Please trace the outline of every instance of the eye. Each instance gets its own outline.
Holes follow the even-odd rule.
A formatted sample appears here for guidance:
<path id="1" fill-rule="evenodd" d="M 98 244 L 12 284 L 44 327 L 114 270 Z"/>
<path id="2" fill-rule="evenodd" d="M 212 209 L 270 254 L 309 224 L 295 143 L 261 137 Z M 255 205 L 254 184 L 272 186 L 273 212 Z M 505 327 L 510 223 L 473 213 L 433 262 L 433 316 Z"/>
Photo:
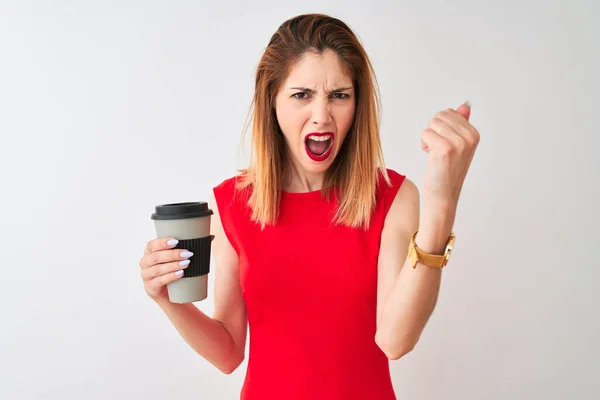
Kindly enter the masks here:
<path id="1" fill-rule="evenodd" d="M 304 97 L 304 95 L 308 95 L 308 93 L 304 92 L 300 92 L 293 94 L 292 97 L 297 99 L 300 100 L 306 99 L 308 97 Z"/>
<path id="2" fill-rule="evenodd" d="M 335 99 L 344 100 L 349 98 L 350 96 L 348 94 L 344 93 L 335 93 L 334 96 Z"/>

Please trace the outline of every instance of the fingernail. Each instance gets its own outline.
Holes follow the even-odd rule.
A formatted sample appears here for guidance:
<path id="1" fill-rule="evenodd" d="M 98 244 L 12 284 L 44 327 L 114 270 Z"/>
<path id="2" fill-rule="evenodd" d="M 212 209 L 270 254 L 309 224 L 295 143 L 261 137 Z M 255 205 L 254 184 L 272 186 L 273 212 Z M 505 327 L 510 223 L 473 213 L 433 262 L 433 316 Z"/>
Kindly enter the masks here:
<path id="1" fill-rule="evenodd" d="M 195 253 L 187 251 L 184 251 L 180 253 L 180 256 L 183 257 L 190 257 Z"/>
<path id="2" fill-rule="evenodd" d="M 183 274 L 184 272 L 183 270 L 179 270 L 175 272 L 175 275 L 179 276 Z"/>
<path id="3" fill-rule="evenodd" d="M 469 107 L 473 106 L 471 105 L 471 101 L 469 100 L 464 103 L 464 104 L 468 106 Z"/>
<path id="4" fill-rule="evenodd" d="M 172 239 L 167 242 L 167 243 L 169 246 L 173 246 L 177 244 L 179 241 L 175 239 Z"/>
<path id="5" fill-rule="evenodd" d="M 188 260 L 182 260 L 184 261 L 180 261 L 179 264 L 179 265 L 183 267 L 184 266 L 186 266 L 192 261 Z"/>

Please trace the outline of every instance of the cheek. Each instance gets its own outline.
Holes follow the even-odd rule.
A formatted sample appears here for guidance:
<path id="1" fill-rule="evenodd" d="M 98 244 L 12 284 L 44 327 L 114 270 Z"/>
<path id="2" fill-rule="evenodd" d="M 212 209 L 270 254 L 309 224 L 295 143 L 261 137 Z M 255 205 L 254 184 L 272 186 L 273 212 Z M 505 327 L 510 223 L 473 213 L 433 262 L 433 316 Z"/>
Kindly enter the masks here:
<path id="1" fill-rule="evenodd" d="M 304 112 L 296 107 L 291 106 L 287 105 L 283 105 L 277 108 L 277 117 L 279 125 L 283 132 L 285 137 L 289 139 L 294 136 L 298 136 L 301 132 L 307 118 L 306 112 Z"/>
<path id="2" fill-rule="evenodd" d="M 353 121 L 355 112 L 355 107 L 351 106 L 343 109 L 340 109 L 336 118 L 338 131 L 343 132 L 345 137 Z"/>

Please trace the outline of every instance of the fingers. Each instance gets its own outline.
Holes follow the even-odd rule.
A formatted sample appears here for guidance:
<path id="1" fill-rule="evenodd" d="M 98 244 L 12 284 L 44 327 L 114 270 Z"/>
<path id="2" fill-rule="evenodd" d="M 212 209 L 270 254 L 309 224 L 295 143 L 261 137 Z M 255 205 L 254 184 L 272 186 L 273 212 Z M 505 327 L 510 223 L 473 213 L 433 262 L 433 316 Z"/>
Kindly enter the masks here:
<path id="1" fill-rule="evenodd" d="M 139 265 L 142 269 L 149 268 L 155 265 L 169 262 L 177 260 L 183 260 L 187 259 L 193 255 L 193 253 L 189 252 L 185 249 L 175 249 L 171 250 L 165 250 L 155 251 L 149 254 L 144 255 L 140 260 Z"/>
<path id="2" fill-rule="evenodd" d="M 422 131 L 421 136 L 422 147 L 425 152 L 429 153 L 431 149 L 435 149 L 439 151 L 443 154 L 449 154 L 452 150 L 452 145 L 450 141 L 440 135 L 432 129 L 429 128 Z"/>
<path id="3" fill-rule="evenodd" d="M 435 117 L 442 120 L 454 130 L 454 132 L 461 136 L 465 140 L 467 144 L 477 144 L 479 137 L 479 133 L 477 130 L 462 114 L 455 110 L 451 109 L 447 109 L 436 114 Z"/>
<path id="4" fill-rule="evenodd" d="M 174 273 L 180 270 L 186 269 L 190 265 L 190 260 L 184 260 L 180 261 L 176 261 L 154 265 L 148 268 L 141 268 L 141 275 L 143 280 L 146 281 L 171 273 Z"/>
<path id="5" fill-rule="evenodd" d="M 479 132 L 469 123 L 465 117 L 455 110 L 447 109 L 436 114 L 429 122 L 427 132 L 424 131 L 422 135 L 422 149 L 428 152 L 433 147 L 443 152 L 456 152 L 462 154 L 468 150 L 474 149 L 479 141 Z M 436 139 L 435 136 L 431 135 L 431 131 L 447 141 L 445 143 Z M 434 145 L 437 141 L 438 145 Z"/>
<path id="6" fill-rule="evenodd" d="M 471 110 L 471 105 L 470 101 L 468 101 L 458 107 L 456 111 L 461 115 L 467 120 L 471 119 L 470 118 Z"/>
<path id="7" fill-rule="evenodd" d="M 183 273 L 178 274 L 175 272 L 171 272 L 166 274 L 156 277 L 146 281 L 144 281 L 147 287 L 150 292 L 157 292 L 164 286 L 170 283 L 183 277 Z"/>
<path id="8" fill-rule="evenodd" d="M 434 116 L 434 120 L 438 119 L 444 122 L 448 126 L 457 134 L 464 138 L 468 137 L 469 131 L 469 123 L 462 115 L 455 111 L 450 109 L 448 109 L 443 111 L 439 112 Z"/>
<path id="9" fill-rule="evenodd" d="M 170 245 L 167 243 L 172 240 L 177 240 L 173 238 L 167 237 L 165 238 L 157 238 L 149 241 L 146 246 L 144 250 L 144 254 L 147 255 L 157 251 L 171 248 L 177 245 L 177 241 Z"/>
<path id="10" fill-rule="evenodd" d="M 435 149 L 435 153 L 445 156 L 449 156 L 450 154 L 457 153 L 461 154 L 464 149 L 465 149 L 466 145 L 465 141 L 457 134 L 454 131 L 450 126 L 440 119 L 434 118 L 429 122 L 429 126 L 428 130 L 434 132 L 440 140 L 438 140 L 439 144 L 431 146 Z"/>

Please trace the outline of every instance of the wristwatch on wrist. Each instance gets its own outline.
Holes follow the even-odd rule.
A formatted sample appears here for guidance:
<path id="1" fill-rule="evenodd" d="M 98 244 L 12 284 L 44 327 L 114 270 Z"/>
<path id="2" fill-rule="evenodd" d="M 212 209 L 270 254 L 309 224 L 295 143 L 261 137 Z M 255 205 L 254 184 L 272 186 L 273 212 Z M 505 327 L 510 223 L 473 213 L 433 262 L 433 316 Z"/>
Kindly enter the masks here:
<path id="1" fill-rule="evenodd" d="M 417 262 L 427 266 L 432 267 L 442 268 L 446 266 L 450 258 L 455 239 L 454 232 L 451 232 L 450 236 L 446 244 L 444 254 L 440 255 L 427 253 L 418 248 L 415 242 L 415 238 L 418 232 L 418 231 L 412 236 L 408 250 L 408 255 L 411 259 L 413 268 L 416 268 Z"/>

